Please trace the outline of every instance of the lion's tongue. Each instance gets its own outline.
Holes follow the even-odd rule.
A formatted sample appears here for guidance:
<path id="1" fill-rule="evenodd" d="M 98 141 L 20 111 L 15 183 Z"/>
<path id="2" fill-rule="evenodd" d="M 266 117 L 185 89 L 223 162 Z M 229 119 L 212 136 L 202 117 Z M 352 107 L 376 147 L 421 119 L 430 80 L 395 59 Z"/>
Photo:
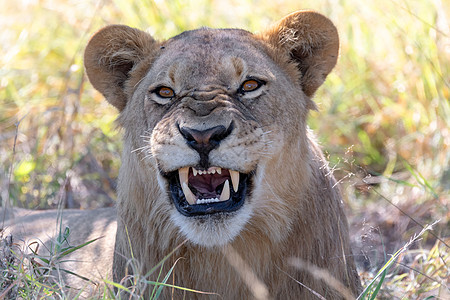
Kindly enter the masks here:
<path id="1" fill-rule="evenodd" d="M 217 191 L 217 187 L 224 183 L 230 177 L 226 175 L 214 174 L 207 174 L 194 176 L 193 174 L 189 174 L 189 185 L 193 187 L 197 192 L 197 196 L 198 198 L 201 194 L 201 198 L 218 198 L 220 195 L 220 191 Z"/>

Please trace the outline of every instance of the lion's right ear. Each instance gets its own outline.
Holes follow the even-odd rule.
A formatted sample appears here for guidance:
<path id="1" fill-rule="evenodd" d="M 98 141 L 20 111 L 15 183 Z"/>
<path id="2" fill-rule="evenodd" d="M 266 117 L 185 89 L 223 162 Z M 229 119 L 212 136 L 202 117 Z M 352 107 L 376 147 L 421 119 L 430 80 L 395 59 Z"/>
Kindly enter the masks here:
<path id="1" fill-rule="evenodd" d="M 152 53 L 157 45 L 157 42 L 148 34 L 137 29 L 122 25 L 111 25 L 102 29 L 93 36 L 86 47 L 84 55 L 84 61 L 87 74 L 90 81 L 95 88 L 104 95 L 108 102 L 121 111 L 125 108 L 127 101 L 127 96 L 125 92 L 126 82 L 129 78 L 130 73 L 138 64 Z"/>
<path id="2" fill-rule="evenodd" d="M 266 31 L 263 35 L 264 39 L 276 49 L 286 56 L 290 61 L 295 62 L 300 73 L 300 82 L 304 91 L 307 96 L 311 97 L 318 88 L 323 82 L 335 65 L 338 57 L 339 49 L 339 36 L 336 28 L 330 20 L 321 14 L 311 11 L 297 11 L 285 17 Z"/>

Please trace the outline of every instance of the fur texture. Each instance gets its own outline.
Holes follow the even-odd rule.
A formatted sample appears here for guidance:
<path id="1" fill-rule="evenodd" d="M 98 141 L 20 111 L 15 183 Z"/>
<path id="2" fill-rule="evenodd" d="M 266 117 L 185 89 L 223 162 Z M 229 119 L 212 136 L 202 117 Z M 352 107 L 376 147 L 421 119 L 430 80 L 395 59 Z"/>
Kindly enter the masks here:
<path id="1" fill-rule="evenodd" d="M 353 295 L 358 293 L 360 285 L 349 245 L 348 227 L 339 190 L 313 135 L 307 128 L 306 121 L 309 110 L 316 108 L 311 98 L 337 62 L 339 43 L 336 28 L 327 18 L 315 12 L 300 11 L 289 15 L 261 34 L 255 35 L 243 30 L 206 28 L 185 32 L 166 41 L 158 42 L 147 33 L 121 25 L 108 26 L 94 35 L 85 50 L 85 66 L 90 81 L 120 113 L 118 122 L 124 130 L 124 148 L 118 185 L 117 230 L 113 267 L 114 277 L 117 282 L 132 271 L 127 268 L 130 256 L 137 259 L 141 274 L 145 274 L 175 248 L 171 261 L 182 258 L 175 266 L 171 281 L 176 285 L 219 294 L 224 299 L 274 298 L 279 299 L 313 299 L 311 289 L 328 299 L 338 299 L 344 296 L 325 281 L 317 278 L 306 268 L 296 268 L 290 263 L 292 258 L 298 258 L 306 264 L 324 269 Z M 213 167 L 236 171 L 247 178 L 245 200 L 239 209 L 202 215 L 183 215 L 176 207 L 170 192 L 169 175 L 187 167 L 202 170 Z M 227 128 L 227 134 L 206 153 L 193 148 L 188 134 L 183 133 L 184 128 L 203 135 L 195 140 L 210 139 L 205 134 L 216 128 Z M 163 297 L 179 299 L 184 292 L 167 288 Z M 247 80 L 256 80 L 258 87 L 249 91 L 242 90 Z M 186 297 L 190 299 L 216 297 L 190 293 Z M 169 97 L 160 96 L 161 87 L 170 89 Z M 165 271 L 171 267 L 171 263 L 165 263 Z"/>
<path id="2" fill-rule="evenodd" d="M 328 19 L 317 13 L 303 11 L 291 14 L 261 34 L 255 35 L 243 30 L 206 28 L 185 32 L 167 41 L 157 42 L 149 35 L 124 26 L 107 26 L 93 37 L 86 50 L 85 60 L 87 73 L 92 84 L 120 111 L 119 124 L 125 129 L 123 163 L 119 181 L 118 226 L 114 264 L 114 275 L 117 280 L 123 277 L 131 248 L 145 273 L 184 240 L 188 240 L 173 256 L 183 258 L 174 270 L 174 284 L 196 289 L 215 292 L 227 299 L 249 298 L 250 290 L 224 255 L 229 250 L 238 255 L 267 287 L 268 294 L 280 299 L 310 297 L 310 292 L 282 273 L 287 272 L 305 285 L 328 298 L 339 297 L 334 289 L 304 271 L 289 267 L 288 258 L 297 257 L 326 270 L 356 294 L 359 284 L 349 246 L 348 230 L 338 189 L 318 146 L 306 126 L 307 111 L 315 106 L 310 99 L 336 63 L 339 45 L 337 31 Z M 207 155 L 207 166 L 216 166 L 252 175 L 251 187 L 242 208 L 234 212 L 193 217 L 180 214 L 170 197 L 167 179 L 162 175 L 186 167 L 205 167 L 199 154 L 189 146 L 179 128 L 192 128 L 200 132 L 219 126 L 229 127 L 232 122 L 234 131 Z M 239 93 L 239 87 L 250 77 L 265 83 L 258 89 L 248 93 Z M 169 99 L 160 97 L 155 91 L 162 86 L 171 88 L 175 96 Z"/>

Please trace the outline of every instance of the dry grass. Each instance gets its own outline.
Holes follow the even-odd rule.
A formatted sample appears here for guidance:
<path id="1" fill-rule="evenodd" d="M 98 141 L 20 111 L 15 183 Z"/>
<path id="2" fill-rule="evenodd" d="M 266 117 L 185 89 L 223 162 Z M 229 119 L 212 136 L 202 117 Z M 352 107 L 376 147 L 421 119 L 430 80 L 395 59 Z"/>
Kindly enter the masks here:
<path id="1" fill-rule="evenodd" d="M 64 206 L 88 208 L 113 205 L 115 197 L 115 181 L 120 161 L 120 135 L 113 126 L 116 113 L 86 81 L 82 61 L 83 48 L 92 33 L 106 24 L 123 23 L 145 29 L 163 40 L 184 30 L 206 25 L 213 27 L 239 27 L 257 31 L 289 12 L 303 8 L 312 8 L 330 17 L 338 27 L 341 38 L 341 54 L 338 65 L 315 97 L 320 110 L 311 114 L 309 123 L 321 140 L 347 197 L 356 259 L 360 264 L 362 277 L 367 285 L 392 255 L 428 224 L 440 221 L 399 256 L 386 274 L 377 297 L 383 299 L 445 298 L 449 295 L 450 161 L 450 5 L 447 1 L 405 0 L 358 1 L 354 0 L 302 1 L 277 0 L 273 1 L 215 1 L 211 0 L 171 1 L 133 1 L 117 0 L 81 1 L 80 0 L 6 1 L 2 6 L 0 44 L 0 195 L 3 207 L 9 200 L 16 206 L 41 209 L 57 206 L 62 189 Z M 8 286 L 23 277 L 6 272 L 2 284 L 2 295 L 19 292 Z M 2 271 L 21 261 L 3 250 Z M 2 249 L 11 249 L 9 239 L 3 239 Z"/>

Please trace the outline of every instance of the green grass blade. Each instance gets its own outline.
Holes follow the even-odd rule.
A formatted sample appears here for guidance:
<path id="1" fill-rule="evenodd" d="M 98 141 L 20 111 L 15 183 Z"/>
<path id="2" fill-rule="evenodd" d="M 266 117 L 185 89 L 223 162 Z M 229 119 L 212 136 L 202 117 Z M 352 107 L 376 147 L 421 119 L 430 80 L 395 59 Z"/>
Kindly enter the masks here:
<path id="1" fill-rule="evenodd" d="M 374 300 L 380 289 L 384 281 L 385 277 L 387 273 L 387 269 L 385 269 L 382 274 L 382 276 L 381 276 L 379 281 L 378 284 L 377 284 L 375 289 L 371 295 L 371 296 L 370 300 Z"/>
<path id="2" fill-rule="evenodd" d="M 58 270 L 62 271 L 69 274 L 77 277 L 85 281 L 91 282 L 92 283 L 96 285 L 96 283 L 88 278 L 81 275 L 75 273 L 69 270 L 64 269 L 60 268 Z M 52 268 L 55 270 L 56 270 L 56 268 Z"/>
<path id="3" fill-rule="evenodd" d="M 162 282 L 162 283 L 166 284 L 175 267 L 177 263 L 180 259 L 177 259 L 166 275 Z M 156 292 L 155 297 L 150 299 L 158 299 L 158 298 L 161 293 L 164 286 L 159 286 Z"/>
<path id="4" fill-rule="evenodd" d="M 104 278 L 104 283 L 105 283 L 114 287 L 120 290 L 127 291 L 125 292 L 131 293 L 131 291 L 125 286 L 119 283 L 116 283 L 116 282 L 105 279 Z"/>
<path id="5" fill-rule="evenodd" d="M 157 299 L 157 296 L 155 296 L 157 292 L 158 289 L 157 286 L 154 286 L 152 290 L 152 292 L 150 296 L 150 299 Z M 157 281 L 159 282 L 159 278 L 160 278 L 162 274 L 163 268 L 164 265 L 162 264 L 156 280 Z"/>
<path id="6" fill-rule="evenodd" d="M 408 171 L 416 180 L 420 186 L 421 186 L 427 191 L 432 194 L 435 199 L 438 199 L 439 197 L 435 190 L 429 182 L 420 172 L 416 170 L 405 160 L 403 160 L 403 164 L 404 166 Z"/>
<path id="7" fill-rule="evenodd" d="M 57 258 L 59 259 L 65 256 L 66 256 L 71 253 L 88 245 L 98 240 L 103 237 L 99 237 L 84 243 L 77 246 L 72 247 L 69 249 L 59 254 L 58 254 Z"/>
<path id="8" fill-rule="evenodd" d="M 183 245 L 188 241 L 186 240 L 185 240 L 181 243 L 167 255 L 156 265 L 149 271 L 148 270 L 147 274 L 144 276 L 147 277 L 157 270 L 166 260 L 170 257 Z"/>

